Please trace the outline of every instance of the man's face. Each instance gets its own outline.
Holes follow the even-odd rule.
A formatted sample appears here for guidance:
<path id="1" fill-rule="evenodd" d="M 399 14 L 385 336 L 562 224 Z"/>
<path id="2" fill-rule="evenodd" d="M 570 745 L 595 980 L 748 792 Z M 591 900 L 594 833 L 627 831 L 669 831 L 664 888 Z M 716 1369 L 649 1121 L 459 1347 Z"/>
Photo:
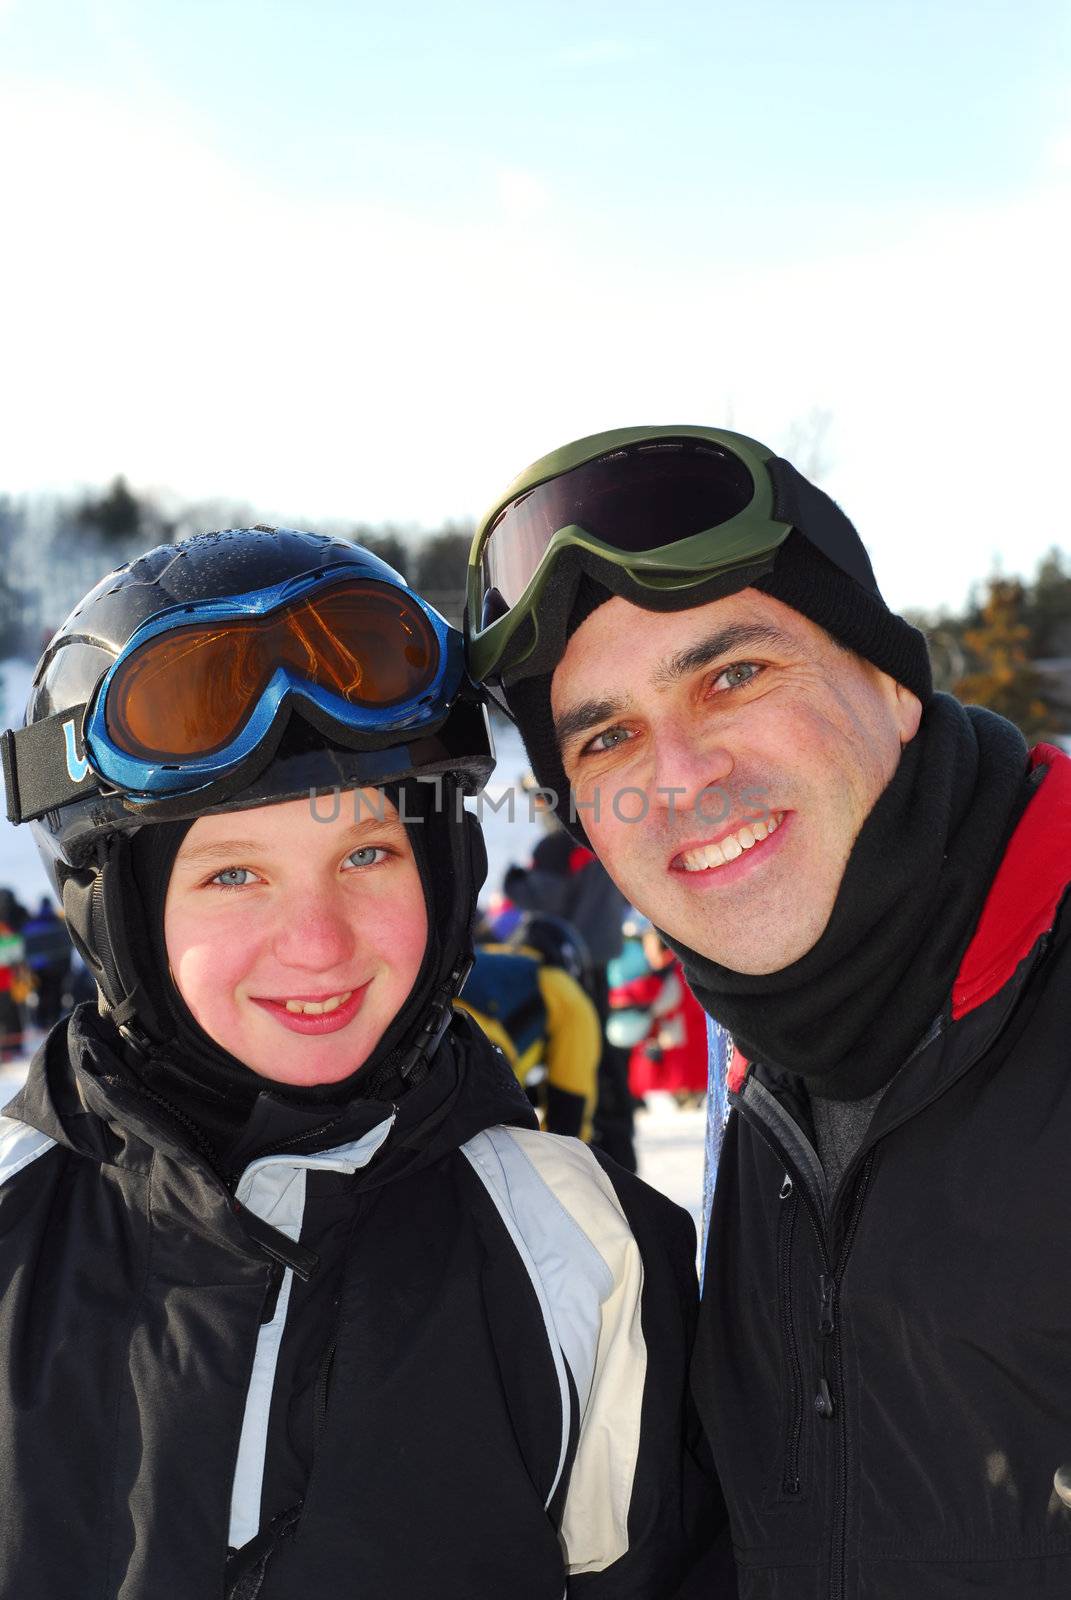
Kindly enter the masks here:
<path id="1" fill-rule="evenodd" d="M 827 926 L 853 842 L 919 725 L 919 699 L 877 668 L 838 647 L 825 631 L 777 600 L 749 590 L 678 613 L 652 613 L 616 596 L 593 612 L 574 633 L 552 679 L 552 708 L 565 770 L 575 791 L 577 813 L 596 852 L 630 903 L 678 940 L 720 965 L 748 975 L 779 971 L 807 953 Z"/>

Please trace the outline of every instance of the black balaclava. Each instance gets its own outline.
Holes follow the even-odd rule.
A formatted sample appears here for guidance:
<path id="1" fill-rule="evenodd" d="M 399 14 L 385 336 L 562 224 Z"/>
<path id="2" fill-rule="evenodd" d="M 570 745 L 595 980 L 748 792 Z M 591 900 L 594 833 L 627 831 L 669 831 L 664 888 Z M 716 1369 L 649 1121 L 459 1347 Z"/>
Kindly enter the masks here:
<path id="1" fill-rule="evenodd" d="M 435 998 L 451 985 L 451 975 L 471 953 L 471 927 L 487 864 L 481 835 L 472 818 L 462 812 L 455 788 L 447 779 L 440 785 L 410 780 L 384 789 L 404 820 L 424 889 L 429 941 L 415 986 L 369 1059 L 348 1078 L 323 1086 L 292 1086 L 261 1077 L 219 1046 L 196 1022 L 171 979 L 164 938 L 164 906 L 173 863 L 192 821 L 156 824 L 142 828 L 130 838 L 132 902 L 127 908 L 128 935 L 139 977 L 158 1021 L 150 1047 L 130 1055 L 130 1064 L 144 1085 L 203 1133 L 218 1156 L 236 1143 L 259 1097 L 265 1094 L 291 1107 L 329 1111 L 358 1098 L 396 1099 L 410 1087 L 398 1070 L 433 1009 Z"/>

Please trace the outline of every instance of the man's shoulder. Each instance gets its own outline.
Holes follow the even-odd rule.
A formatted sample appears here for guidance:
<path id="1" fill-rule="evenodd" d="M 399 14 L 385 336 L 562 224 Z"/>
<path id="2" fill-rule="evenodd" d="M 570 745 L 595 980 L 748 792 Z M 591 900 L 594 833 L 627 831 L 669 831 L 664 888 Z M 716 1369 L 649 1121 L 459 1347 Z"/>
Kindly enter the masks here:
<path id="1" fill-rule="evenodd" d="M 1069 937 L 1066 904 L 1071 883 L 1071 758 L 1054 747 L 1041 745 L 1031 753 L 1032 770 L 1044 772 L 998 863 L 975 932 L 959 966 L 952 991 L 952 1016 L 957 1020 L 998 994 L 1042 945 Z"/>

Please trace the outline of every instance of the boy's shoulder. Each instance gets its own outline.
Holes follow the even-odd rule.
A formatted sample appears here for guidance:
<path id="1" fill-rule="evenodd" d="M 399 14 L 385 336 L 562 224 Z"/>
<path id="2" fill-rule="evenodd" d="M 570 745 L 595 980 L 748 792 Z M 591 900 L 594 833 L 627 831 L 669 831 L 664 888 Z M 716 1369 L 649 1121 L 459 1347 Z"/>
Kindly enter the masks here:
<path id="1" fill-rule="evenodd" d="M 526 1232 L 536 1218 L 541 1229 L 555 1222 L 565 1238 L 578 1230 L 606 1261 L 616 1256 L 627 1238 L 645 1259 L 651 1252 L 668 1252 L 681 1263 L 695 1263 L 695 1228 L 687 1211 L 601 1153 L 577 1139 L 526 1128 L 489 1127 L 461 1148 L 509 1226 L 511 1220 Z"/>
<path id="2" fill-rule="evenodd" d="M 13 1117 L 0 1113 L 0 1189 L 50 1150 L 56 1147 L 56 1141 L 37 1129 Z"/>

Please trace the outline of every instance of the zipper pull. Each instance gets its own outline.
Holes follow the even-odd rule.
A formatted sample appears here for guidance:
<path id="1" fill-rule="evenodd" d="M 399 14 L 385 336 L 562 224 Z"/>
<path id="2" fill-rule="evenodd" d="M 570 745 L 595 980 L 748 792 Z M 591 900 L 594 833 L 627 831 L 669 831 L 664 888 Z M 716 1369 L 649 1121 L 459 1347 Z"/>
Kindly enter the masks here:
<path id="1" fill-rule="evenodd" d="M 835 1279 L 831 1276 L 824 1274 L 820 1276 L 820 1294 L 821 1298 L 819 1330 L 823 1337 L 829 1337 L 833 1334 L 835 1326 L 834 1302 L 836 1289 Z"/>
<path id="2" fill-rule="evenodd" d="M 835 1406 L 827 1380 L 823 1375 L 819 1381 L 818 1387 L 814 1402 L 814 1409 L 820 1417 L 827 1420 L 833 1417 L 835 1410 Z"/>
<path id="3" fill-rule="evenodd" d="M 794 1189 L 793 1182 L 789 1174 L 786 1173 L 779 1193 L 779 1200 L 784 1201 L 791 1197 Z"/>
<path id="4" fill-rule="evenodd" d="M 261 1325 L 269 1324 L 274 1318 L 277 1307 L 278 1298 L 284 1275 L 284 1269 L 277 1261 L 270 1261 L 268 1271 L 268 1277 L 261 1317 Z"/>

